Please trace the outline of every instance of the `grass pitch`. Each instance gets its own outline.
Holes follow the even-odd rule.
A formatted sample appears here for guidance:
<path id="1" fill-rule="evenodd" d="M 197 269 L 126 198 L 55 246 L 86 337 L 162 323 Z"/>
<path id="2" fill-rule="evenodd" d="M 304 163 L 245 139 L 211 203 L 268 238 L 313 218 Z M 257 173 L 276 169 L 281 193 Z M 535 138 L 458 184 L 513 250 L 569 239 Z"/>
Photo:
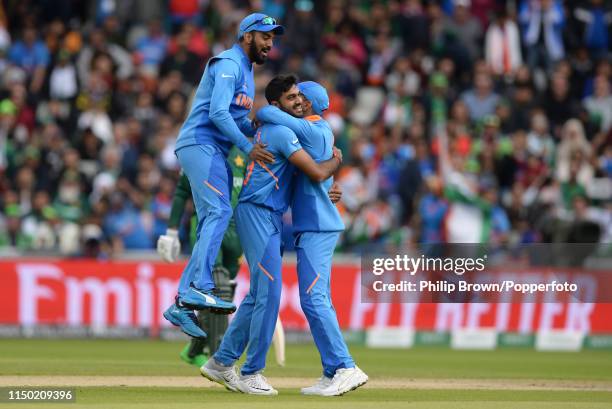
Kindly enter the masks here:
<path id="1" fill-rule="evenodd" d="M 505 349 L 494 351 L 455 351 L 444 348 L 422 347 L 406 350 L 375 350 L 352 346 L 351 351 L 358 365 L 369 374 L 371 382 L 365 387 L 338 398 L 307 397 L 299 395 L 299 386 L 309 386 L 321 373 L 318 355 L 313 345 L 289 345 L 287 349 L 287 367 L 279 368 L 270 355 L 265 375 L 279 387 L 279 397 L 256 397 L 230 393 L 200 377 L 197 368 L 188 366 L 177 358 L 183 343 L 155 341 L 109 340 L 20 340 L 0 340 L 0 386 L 49 385 L 75 385 L 77 402 L 68 404 L 52 404 L 51 408 L 199 408 L 365 408 L 470 408 L 529 408 L 537 409 L 560 408 L 596 409 L 612 408 L 612 354 L 608 351 L 585 351 L 577 353 L 548 353 L 522 349 Z M 1 404 L 1 408 L 48 408 L 49 404 Z"/>

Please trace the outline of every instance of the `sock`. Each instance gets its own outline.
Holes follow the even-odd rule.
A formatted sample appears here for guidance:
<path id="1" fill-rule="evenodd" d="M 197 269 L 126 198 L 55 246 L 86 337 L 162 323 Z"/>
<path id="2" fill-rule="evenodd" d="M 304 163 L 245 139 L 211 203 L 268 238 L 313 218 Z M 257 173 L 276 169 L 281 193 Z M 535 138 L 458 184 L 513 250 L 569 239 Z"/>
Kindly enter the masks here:
<path id="1" fill-rule="evenodd" d="M 232 365 L 225 366 L 227 365 L 224 365 L 215 359 L 213 358 L 209 360 L 207 365 L 213 369 L 221 371 L 227 370 Z"/>

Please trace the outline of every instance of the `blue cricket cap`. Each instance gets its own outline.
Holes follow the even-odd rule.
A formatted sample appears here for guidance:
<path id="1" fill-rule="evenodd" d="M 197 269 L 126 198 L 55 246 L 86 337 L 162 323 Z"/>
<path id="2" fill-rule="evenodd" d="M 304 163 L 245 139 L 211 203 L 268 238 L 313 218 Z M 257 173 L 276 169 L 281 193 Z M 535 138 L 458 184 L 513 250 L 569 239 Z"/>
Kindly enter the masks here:
<path id="1" fill-rule="evenodd" d="M 299 90 L 312 104 L 313 111 L 318 115 L 320 115 L 329 108 L 329 98 L 326 89 L 322 86 L 316 82 L 312 81 L 305 81 L 297 84 Z"/>
<path id="2" fill-rule="evenodd" d="M 273 18 L 262 13 L 252 13 L 244 18 L 241 22 L 239 26 L 238 38 L 241 38 L 244 34 L 248 32 L 255 31 L 267 32 L 272 31 L 278 35 L 282 35 L 284 32 L 284 28 L 282 25 L 278 25 L 276 19 Z"/>

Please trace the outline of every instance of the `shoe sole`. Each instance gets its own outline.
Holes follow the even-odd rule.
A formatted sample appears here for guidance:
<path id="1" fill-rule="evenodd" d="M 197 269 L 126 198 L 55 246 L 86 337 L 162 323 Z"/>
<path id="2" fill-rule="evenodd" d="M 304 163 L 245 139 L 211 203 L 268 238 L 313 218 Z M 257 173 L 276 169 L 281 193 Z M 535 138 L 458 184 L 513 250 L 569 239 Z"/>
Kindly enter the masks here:
<path id="1" fill-rule="evenodd" d="M 207 337 L 206 333 L 204 336 L 191 333 L 184 330 L 182 326 L 180 325 L 180 321 L 174 320 L 172 316 L 167 314 L 165 311 L 162 316 L 168 321 L 175 326 L 180 328 L 182 332 L 189 336 L 193 338 L 202 339 L 206 338 Z"/>
<path id="2" fill-rule="evenodd" d="M 369 378 L 367 376 L 364 380 L 354 385 L 350 388 L 344 391 L 334 394 L 327 395 L 323 394 L 312 394 L 314 395 L 327 397 L 340 396 L 344 395 L 364 385 L 368 382 Z"/>
<path id="3" fill-rule="evenodd" d="M 263 396 L 276 396 L 278 395 L 278 391 L 274 390 L 275 391 L 271 393 L 261 392 L 262 393 L 256 392 L 243 392 L 243 393 L 252 395 Z"/>
<path id="4" fill-rule="evenodd" d="M 200 311 L 203 310 L 207 310 L 214 314 L 225 315 L 233 314 L 237 309 L 235 306 L 231 308 L 222 308 L 210 306 L 204 306 L 196 304 L 192 304 L 188 302 L 182 301 L 182 304 L 192 309 Z"/>
<path id="5" fill-rule="evenodd" d="M 215 383 L 219 384 L 225 388 L 227 390 L 231 392 L 238 393 L 244 393 L 242 390 L 235 388 L 229 386 L 223 379 L 219 379 L 210 374 L 206 373 L 202 368 L 200 368 L 200 372 L 201 376 Z"/>
<path id="6" fill-rule="evenodd" d="M 347 390 L 338 394 L 339 395 L 331 395 L 334 396 L 341 396 L 354 390 L 364 385 L 368 382 L 369 379 L 367 377 L 366 379 Z"/>

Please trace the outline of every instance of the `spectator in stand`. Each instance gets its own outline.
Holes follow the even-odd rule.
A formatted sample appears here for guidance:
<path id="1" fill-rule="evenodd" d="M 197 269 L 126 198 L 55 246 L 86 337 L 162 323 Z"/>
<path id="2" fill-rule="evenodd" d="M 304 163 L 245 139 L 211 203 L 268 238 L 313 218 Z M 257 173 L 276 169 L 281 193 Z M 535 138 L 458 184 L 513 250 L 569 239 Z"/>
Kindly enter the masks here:
<path id="1" fill-rule="evenodd" d="M 95 57 L 100 54 L 105 54 L 109 56 L 112 62 L 113 69 L 116 67 L 116 74 L 119 79 L 128 79 L 133 74 L 134 70 L 131 55 L 120 45 L 107 41 L 106 35 L 102 29 L 93 29 L 89 36 L 89 41 L 81 51 L 77 60 L 77 67 L 79 74 L 79 78 L 82 84 L 88 84 L 92 66 Z"/>
<path id="2" fill-rule="evenodd" d="M 152 248 L 152 238 L 145 227 L 146 223 L 143 219 L 143 216 L 128 198 L 120 192 L 113 192 L 110 197 L 110 209 L 104 220 L 104 228 L 106 236 L 110 238 L 114 252 L 121 252 L 125 249 L 148 249 Z"/>
<path id="3" fill-rule="evenodd" d="M 106 260 L 108 257 L 108 245 L 105 243 L 102 229 L 97 224 L 88 224 L 83 227 L 81 237 L 81 250 L 79 256 L 85 258 L 94 258 L 100 260 Z"/>
<path id="4" fill-rule="evenodd" d="M 171 22 L 174 28 L 179 27 L 184 23 L 197 21 L 200 16 L 200 6 L 201 0 L 168 0 L 168 10 Z"/>
<path id="5" fill-rule="evenodd" d="M 90 72 L 88 75 L 88 83 L 79 96 L 78 95 L 77 106 L 82 112 L 79 117 L 77 123 L 79 129 L 83 130 L 90 128 L 99 139 L 108 144 L 112 139 L 112 122 L 109 113 L 112 106 L 112 89 L 104 78 L 104 74 L 99 72 Z M 107 61 L 106 57 L 100 57 Z"/>
<path id="6" fill-rule="evenodd" d="M 386 86 L 391 98 L 401 99 L 418 95 L 420 91 L 421 78 L 419 74 L 412 65 L 412 63 L 409 57 L 405 55 L 401 55 L 394 62 L 391 70 L 386 77 Z"/>
<path id="7" fill-rule="evenodd" d="M 485 58 L 494 75 L 512 76 L 522 63 L 520 35 L 518 27 L 514 21 L 510 18 L 505 10 L 501 10 L 496 13 L 496 18 L 487 30 L 485 37 Z"/>
<path id="8" fill-rule="evenodd" d="M 430 124 L 430 128 L 435 131 L 438 128 L 446 126 L 452 101 L 449 90 L 448 78 L 442 72 L 435 72 L 430 76 L 429 87 L 423 98 L 424 107 Z"/>
<path id="9" fill-rule="evenodd" d="M 593 177 L 593 170 L 589 163 L 586 159 L 590 158 L 592 152 L 592 148 L 586 138 L 583 126 L 580 121 L 573 119 L 565 123 L 562 133 L 562 138 L 557 150 L 556 169 L 556 178 L 559 182 L 564 183 L 574 178 L 576 183 L 580 183 L 581 187 L 587 185 Z M 566 197 L 566 204 L 569 204 L 569 197 Z"/>
<path id="10" fill-rule="evenodd" d="M 498 190 L 494 185 L 490 185 L 485 187 L 484 186 L 482 195 L 484 200 L 490 207 L 490 231 L 488 241 L 493 248 L 497 248 L 503 246 L 508 241 L 511 230 L 510 222 L 506 211 L 499 203 Z"/>
<path id="11" fill-rule="evenodd" d="M 584 31 L 583 38 L 584 44 L 589 50 L 591 55 L 595 58 L 601 58 L 606 56 L 610 52 L 609 49 L 610 42 L 609 37 L 609 27 L 612 23 L 612 12 L 608 3 L 607 7 L 602 0 L 589 0 L 590 8 L 577 7 L 574 11 L 574 17 L 584 25 Z"/>
<path id="12" fill-rule="evenodd" d="M 287 40 L 283 42 L 286 49 L 291 51 L 291 54 L 296 54 L 305 58 L 309 61 L 315 60 L 321 55 L 322 49 L 322 44 L 320 40 L 320 36 L 322 31 L 322 25 L 320 19 L 314 12 L 314 5 L 312 1 L 308 0 L 299 0 L 295 2 L 295 10 L 287 17 L 287 21 L 285 25 L 287 28 L 286 36 Z"/>
<path id="13" fill-rule="evenodd" d="M 546 93 L 540 101 L 540 105 L 544 108 L 546 117 L 551 123 L 553 135 L 559 136 L 561 128 L 569 119 L 577 116 L 579 109 L 579 105 L 572 97 L 570 91 L 569 78 L 558 71 L 552 75 L 551 81 Z"/>
<path id="14" fill-rule="evenodd" d="M 530 116 L 531 112 L 536 106 L 534 85 L 528 69 L 525 65 L 519 68 L 517 73 L 513 88 L 509 93 L 511 110 L 509 121 L 513 131 L 520 130 L 527 130 L 530 125 Z"/>
<path id="15" fill-rule="evenodd" d="M 523 0 L 519 10 L 519 21 L 522 27 L 524 45 L 527 50 L 527 64 L 533 69 L 539 67 L 548 70 L 552 69 L 553 64 L 564 58 L 565 54 L 562 31 L 565 23 L 565 16 L 560 0 Z"/>
<path id="16" fill-rule="evenodd" d="M 367 83 L 371 85 L 378 86 L 383 85 L 385 81 L 385 77 L 391 65 L 396 58 L 400 50 L 400 44 L 392 39 L 386 31 L 379 31 L 371 40 L 371 47 L 372 49 L 369 58 L 369 64 L 367 72 Z"/>
<path id="17" fill-rule="evenodd" d="M 165 58 L 168 44 L 168 38 L 162 30 L 161 23 L 159 20 L 154 20 L 149 22 L 148 27 L 147 34 L 138 40 L 135 47 L 136 54 L 135 57 L 147 70 L 157 73 L 159 66 L 163 60 Z"/>
<path id="18" fill-rule="evenodd" d="M 477 60 L 482 54 L 481 40 L 483 34 L 483 30 L 479 20 L 472 15 L 470 10 L 471 0 L 454 0 L 454 8 L 452 18 L 447 20 L 445 25 L 448 35 L 456 39 L 458 45 L 467 52 L 467 58 L 471 61 Z"/>
<path id="19" fill-rule="evenodd" d="M 418 240 L 422 243 L 440 243 L 444 242 L 444 229 L 443 222 L 448 210 L 448 204 L 442 194 L 442 185 L 438 176 L 431 176 L 425 180 L 425 184 L 427 189 L 425 194 L 420 199 L 418 207 L 420 218 L 420 231 Z"/>
<path id="20" fill-rule="evenodd" d="M 597 127 L 601 132 L 606 133 L 612 128 L 612 94 L 610 91 L 610 80 L 601 74 L 600 76 L 596 77 L 594 83 L 594 94 L 584 100 L 584 106 L 587 110 L 590 116 L 591 121 L 597 125 Z"/>
<path id="21" fill-rule="evenodd" d="M 121 166 L 121 150 L 115 145 L 109 145 L 104 147 L 101 153 L 101 158 L 102 166 L 100 172 L 93 178 L 92 185 L 92 191 L 89 198 L 89 203 L 92 205 L 99 201 L 105 196 L 111 193 L 115 188 Z"/>
<path id="22" fill-rule="evenodd" d="M 30 212 L 32 208 L 32 202 L 36 186 L 35 185 L 36 183 L 33 170 L 28 167 L 21 167 L 16 176 L 15 184 L 17 196 L 17 203 L 20 217 Z"/>
<path id="23" fill-rule="evenodd" d="M 496 107 L 500 100 L 499 95 L 494 92 L 492 79 L 488 73 L 481 73 L 475 75 L 473 88 L 465 92 L 461 97 L 461 98 L 468 108 L 471 120 L 476 122 L 482 120 L 485 116 L 494 114 Z"/>
<path id="24" fill-rule="evenodd" d="M 54 203 L 54 208 L 59 218 L 63 221 L 69 223 L 78 223 L 82 218 L 86 216 L 88 207 L 83 187 L 80 180 L 79 175 L 73 172 L 65 172 L 60 181 L 57 194 Z"/>
<path id="25" fill-rule="evenodd" d="M 285 0 L 262 0 L 262 13 L 272 16 L 275 16 L 277 19 L 284 20 L 287 7 Z M 296 9 L 300 7 L 296 3 Z M 307 4 L 308 2 L 313 3 L 309 1 L 311 0 L 306 0 Z M 303 8 L 309 6 L 300 6 Z"/>
<path id="26" fill-rule="evenodd" d="M 0 214 L 0 247 L 12 247 L 24 250 L 28 249 L 30 247 L 32 238 L 26 235 L 23 230 L 21 220 L 22 215 L 18 201 L 18 197 L 16 193 L 12 191 L 7 191 L 4 196 L 4 201 L 3 210 Z"/>
<path id="27" fill-rule="evenodd" d="M 205 33 L 197 26 L 192 22 L 187 22 L 182 27 L 179 34 L 183 36 L 186 48 L 200 58 L 206 60 L 210 55 L 210 48 Z M 171 39 L 169 46 L 168 45 L 170 52 L 176 52 L 177 42 Z"/>
<path id="28" fill-rule="evenodd" d="M 555 146 L 553 138 L 548 132 L 549 127 L 547 118 L 542 111 L 536 111 L 532 114 L 531 125 L 531 129 L 527 136 L 527 148 L 529 153 L 543 159 L 548 166 L 552 166 L 555 159 Z"/>
<path id="29" fill-rule="evenodd" d="M 54 248 L 56 244 L 56 236 L 54 233 L 54 229 L 58 221 L 58 216 L 56 211 L 50 204 L 50 199 L 48 193 L 43 191 L 39 191 L 35 193 L 32 206 L 32 210 L 23 218 L 22 227 L 22 232 L 24 236 L 28 238 L 29 245 L 34 249 L 44 249 L 49 250 Z"/>
<path id="30" fill-rule="evenodd" d="M 612 171 L 612 119 L 609 6 L 605 1 L 526 0 L 510 2 L 491 0 L 401 0 L 362 2 L 298 0 L 263 0 L 260 5 L 274 17 L 285 18 L 289 31 L 256 77 L 254 111 L 264 103 L 262 88 L 277 72 L 297 71 L 304 80 L 315 79 L 327 88 L 331 105 L 325 115 L 346 158 L 336 177 L 345 190 L 340 206 L 347 227 L 342 250 L 409 246 L 409 240 L 522 243 L 583 237 L 585 220 L 601 226 L 600 241 L 612 239 L 612 208 L 608 189 Z M 232 46 L 237 24 L 256 2 L 213 0 L 139 0 L 113 1 L 95 0 L 75 8 L 43 2 L 36 14 L 24 6 L 0 8 L 0 245 L 27 250 L 42 245 L 57 253 L 112 257 L 127 248 L 152 248 L 154 236 L 164 229 L 167 200 L 180 172 L 174 152 L 176 136 L 209 56 Z M 368 124 L 358 124 L 360 112 L 371 101 L 379 111 Z M 488 28 L 482 42 L 480 28 Z"/>
<path id="31" fill-rule="evenodd" d="M 189 50 L 189 35 L 185 30 L 176 35 L 174 42 L 175 46 L 170 45 L 168 52 L 160 67 L 160 75 L 164 77 L 177 70 L 187 82 L 193 85 L 197 84 L 203 71 L 204 63 L 196 54 Z"/>
<path id="32" fill-rule="evenodd" d="M 47 67 L 50 62 L 50 58 L 49 51 L 45 44 L 39 39 L 37 30 L 33 27 L 26 27 L 23 31 L 21 40 L 16 41 L 11 47 L 9 51 L 9 60 L 16 65 L 24 69 L 29 77 L 30 90 L 35 94 L 39 92 L 43 86 Z"/>
<path id="33" fill-rule="evenodd" d="M 333 34 L 328 34 L 323 40 L 326 47 L 337 50 L 340 64 L 347 68 L 357 76 L 363 71 L 367 58 L 367 50 L 363 41 L 358 32 L 355 22 L 348 19 L 341 22 L 336 29 Z"/>
<path id="34" fill-rule="evenodd" d="M 429 19 L 421 1 L 419 0 L 406 0 L 398 5 L 398 10 L 392 19 L 393 25 L 399 33 L 405 48 L 409 52 L 416 49 L 425 49 L 430 45 L 429 30 Z"/>
<path id="35" fill-rule="evenodd" d="M 61 48 L 58 52 L 56 61 L 50 70 L 49 81 L 49 95 L 51 99 L 63 101 L 70 100 L 76 97 L 79 91 L 79 85 L 76 67 L 71 60 L 71 54 L 66 50 Z"/>

